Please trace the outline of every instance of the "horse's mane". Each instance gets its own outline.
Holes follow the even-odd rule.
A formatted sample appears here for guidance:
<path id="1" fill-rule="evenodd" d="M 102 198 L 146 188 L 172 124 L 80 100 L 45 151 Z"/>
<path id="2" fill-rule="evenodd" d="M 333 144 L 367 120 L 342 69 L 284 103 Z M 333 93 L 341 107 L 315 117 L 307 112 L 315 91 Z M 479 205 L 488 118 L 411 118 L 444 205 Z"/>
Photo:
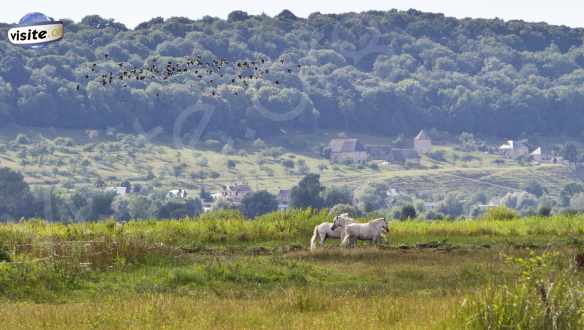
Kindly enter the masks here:
<path id="1" fill-rule="evenodd" d="M 346 213 L 342 213 L 344 214 L 339 215 L 334 218 L 333 223 L 335 223 L 339 226 L 344 226 L 350 224 L 355 223 L 355 220 L 349 217 L 350 216 Z"/>
<path id="2" fill-rule="evenodd" d="M 387 223 L 387 222 L 385 218 L 377 218 L 379 219 L 374 219 L 368 222 L 368 223 L 372 225 L 376 225 L 376 226 L 382 223 L 388 224 Z"/>

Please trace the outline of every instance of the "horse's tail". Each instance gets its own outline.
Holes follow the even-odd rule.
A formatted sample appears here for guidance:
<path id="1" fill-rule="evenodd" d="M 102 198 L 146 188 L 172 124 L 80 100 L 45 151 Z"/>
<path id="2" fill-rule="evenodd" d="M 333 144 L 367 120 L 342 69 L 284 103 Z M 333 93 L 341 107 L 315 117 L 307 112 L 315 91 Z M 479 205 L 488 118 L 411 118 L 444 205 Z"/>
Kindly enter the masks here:
<path id="1" fill-rule="evenodd" d="M 316 248 L 316 240 L 318 239 L 319 233 L 318 229 L 319 225 L 315 226 L 313 233 L 313 235 L 310 242 L 310 249 L 313 250 Z"/>

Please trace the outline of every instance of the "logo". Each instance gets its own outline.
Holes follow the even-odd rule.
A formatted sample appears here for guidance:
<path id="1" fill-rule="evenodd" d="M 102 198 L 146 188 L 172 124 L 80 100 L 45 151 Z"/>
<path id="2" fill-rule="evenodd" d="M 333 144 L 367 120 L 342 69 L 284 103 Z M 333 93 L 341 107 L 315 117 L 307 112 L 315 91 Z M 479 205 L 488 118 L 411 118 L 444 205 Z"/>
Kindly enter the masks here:
<path id="1" fill-rule="evenodd" d="M 8 30 L 8 38 L 11 43 L 17 45 L 25 46 L 33 48 L 38 48 L 43 47 L 50 43 L 58 41 L 62 39 L 64 35 L 64 30 L 63 23 L 59 21 L 55 21 L 41 13 L 29 13 L 20 20 L 18 26 Z"/>

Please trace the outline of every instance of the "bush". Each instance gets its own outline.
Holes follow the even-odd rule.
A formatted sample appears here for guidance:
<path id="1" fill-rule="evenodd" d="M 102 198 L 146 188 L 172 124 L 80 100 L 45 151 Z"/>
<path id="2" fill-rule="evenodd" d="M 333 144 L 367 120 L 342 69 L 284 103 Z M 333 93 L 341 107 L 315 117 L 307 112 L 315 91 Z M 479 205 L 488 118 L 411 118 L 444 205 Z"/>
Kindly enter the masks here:
<path id="1" fill-rule="evenodd" d="M 509 192 L 502 198 L 501 203 L 507 207 L 519 210 L 524 210 L 538 206 L 538 200 L 536 196 L 530 193 L 526 192 Z"/>
<path id="2" fill-rule="evenodd" d="M 538 215 L 542 217 L 549 217 L 551 214 L 552 209 L 549 207 L 545 206 L 541 206 L 538 210 Z"/>
<path id="3" fill-rule="evenodd" d="M 158 218 L 165 219 L 181 219 L 189 217 L 193 217 L 197 216 L 201 213 L 203 208 L 200 200 L 198 198 L 185 201 L 169 201 L 164 204 L 157 210 L 156 215 Z"/>
<path id="4" fill-rule="evenodd" d="M 287 168 L 291 169 L 295 167 L 295 164 L 293 160 L 291 160 L 287 159 L 282 162 L 282 165 Z"/>
<path id="5" fill-rule="evenodd" d="M 457 217 L 463 214 L 464 208 L 463 197 L 458 195 L 454 193 L 448 193 L 444 199 L 438 203 L 437 207 L 437 211 L 441 213 L 450 217 Z"/>
<path id="6" fill-rule="evenodd" d="M 505 221 L 517 219 L 519 217 L 516 211 L 515 211 L 504 206 L 500 206 L 498 207 L 490 208 L 484 213 L 483 218 L 483 219 L 499 221 Z"/>
<path id="7" fill-rule="evenodd" d="M 330 208 L 335 206 L 339 204 L 351 204 L 353 201 L 353 196 L 352 191 L 348 188 L 344 187 L 338 188 L 340 187 L 326 187 L 322 194 L 324 201 L 324 206 Z"/>
<path id="8" fill-rule="evenodd" d="M 403 206 L 400 212 L 400 220 L 404 220 L 415 219 L 417 216 L 416 210 L 415 210 L 414 206 L 410 205 L 406 205 L 404 206 Z"/>
<path id="9" fill-rule="evenodd" d="M 425 219 L 426 218 L 428 220 L 442 220 L 444 219 L 444 215 L 440 213 L 432 211 L 429 211 L 426 215 Z"/>
<path id="10" fill-rule="evenodd" d="M 235 169 L 237 165 L 236 161 L 231 159 L 227 160 L 226 164 L 229 169 Z"/>
<path id="11" fill-rule="evenodd" d="M 570 200 L 575 194 L 584 192 L 584 185 L 577 183 L 571 183 L 564 186 L 564 187 L 560 193 L 560 197 L 561 205 L 564 206 L 569 206 Z"/>
<path id="12" fill-rule="evenodd" d="M 445 154 L 446 153 L 442 150 L 437 150 L 429 153 L 428 152 L 428 157 L 436 161 L 442 162 L 446 161 Z"/>
<path id="13" fill-rule="evenodd" d="M 248 218 L 252 219 L 258 216 L 272 212 L 278 209 L 278 202 L 275 196 L 266 191 L 260 191 L 252 194 L 249 194 L 243 198 L 240 208 L 241 213 Z"/>
<path id="14" fill-rule="evenodd" d="M 11 262 L 11 260 L 10 253 L 6 250 L 4 248 L 0 247 L 0 262 Z"/>
<path id="15" fill-rule="evenodd" d="M 524 190 L 538 197 L 541 197 L 545 192 L 546 194 L 546 189 L 540 184 L 536 181 L 530 180 L 523 188 Z"/>

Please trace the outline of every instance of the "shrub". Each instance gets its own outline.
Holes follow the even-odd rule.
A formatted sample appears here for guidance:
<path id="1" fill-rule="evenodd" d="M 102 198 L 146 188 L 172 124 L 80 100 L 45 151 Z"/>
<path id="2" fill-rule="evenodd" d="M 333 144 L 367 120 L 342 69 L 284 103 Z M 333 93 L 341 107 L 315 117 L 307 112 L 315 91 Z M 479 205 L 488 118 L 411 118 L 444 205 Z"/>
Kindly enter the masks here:
<path id="1" fill-rule="evenodd" d="M 180 219 L 190 217 L 194 217 L 200 214 L 203 208 L 200 200 L 197 198 L 184 201 L 171 201 L 167 202 L 160 207 L 156 212 L 156 217 L 163 219 Z"/>
<path id="2" fill-rule="evenodd" d="M 0 262 L 11 262 L 11 260 L 10 253 L 6 250 L 4 248 L 0 247 Z"/>
<path id="3" fill-rule="evenodd" d="M 428 220 L 442 220 L 444 219 L 444 215 L 440 213 L 432 211 L 429 211 L 426 215 L 425 219 L 426 218 Z"/>
<path id="4" fill-rule="evenodd" d="M 575 194 L 584 192 L 584 185 L 577 183 L 571 183 L 564 186 L 564 187 L 560 193 L 560 197 L 561 205 L 564 206 L 569 206 L 570 200 Z"/>
<path id="5" fill-rule="evenodd" d="M 441 213 L 450 217 L 457 217 L 463 214 L 464 208 L 463 197 L 458 195 L 454 193 L 448 193 L 444 199 L 437 206 L 437 211 Z"/>
<path id="6" fill-rule="evenodd" d="M 538 215 L 544 217 L 549 217 L 551 215 L 551 211 L 552 211 L 550 207 L 545 206 L 541 206 L 538 210 Z"/>
<path id="7" fill-rule="evenodd" d="M 532 207 L 536 207 L 538 204 L 538 200 L 536 196 L 530 193 L 526 192 L 509 192 L 502 198 L 501 203 L 507 207 L 519 210 L 524 210 Z"/>
<path id="8" fill-rule="evenodd" d="M 546 194 L 546 189 L 539 183 L 537 181 L 531 180 L 523 187 L 524 190 L 538 197 L 541 197 L 545 192 Z"/>
<path id="9" fill-rule="evenodd" d="M 258 216 L 272 212 L 278 209 L 278 202 L 275 196 L 266 191 L 260 191 L 255 193 L 246 195 L 241 203 L 240 210 L 242 214 L 248 218 L 254 218 Z"/>
<path id="10" fill-rule="evenodd" d="M 516 211 L 515 211 L 504 206 L 501 206 L 497 207 L 491 208 L 486 211 L 483 216 L 483 219 L 501 221 L 506 221 L 516 219 L 519 217 Z"/>
<path id="11" fill-rule="evenodd" d="M 416 219 L 417 215 L 416 211 L 413 205 L 406 205 L 404 206 L 403 206 L 400 212 L 400 220 Z"/>
<path id="12" fill-rule="evenodd" d="M 353 200 L 352 190 L 348 188 L 344 187 L 326 187 L 322 194 L 324 201 L 324 207 L 333 207 L 339 204 L 351 204 Z"/>
<path id="13" fill-rule="evenodd" d="M 432 159 L 436 161 L 442 162 L 446 161 L 445 154 L 446 153 L 442 150 L 438 150 L 428 153 L 428 156 Z"/>
<path id="14" fill-rule="evenodd" d="M 282 162 L 282 165 L 287 168 L 290 168 L 291 169 L 295 167 L 295 164 L 293 160 L 291 160 L 287 159 Z"/>
<path id="15" fill-rule="evenodd" d="M 231 159 L 227 160 L 226 164 L 229 169 L 235 169 L 237 165 L 236 161 Z"/>

